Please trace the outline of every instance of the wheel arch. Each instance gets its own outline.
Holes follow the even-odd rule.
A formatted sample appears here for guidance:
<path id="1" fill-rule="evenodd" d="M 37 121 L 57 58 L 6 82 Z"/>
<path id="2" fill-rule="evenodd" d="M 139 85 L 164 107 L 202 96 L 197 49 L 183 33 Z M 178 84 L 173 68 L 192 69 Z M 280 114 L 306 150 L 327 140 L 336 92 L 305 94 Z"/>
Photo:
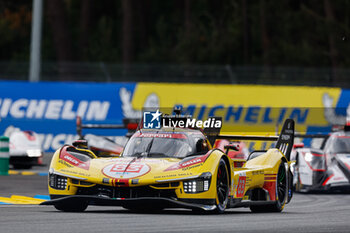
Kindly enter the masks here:
<path id="1" fill-rule="evenodd" d="M 212 151 L 209 155 L 205 162 L 207 163 L 211 163 L 212 164 L 211 166 L 213 174 L 216 173 L 213 171 L 216 171 L 217 167 L 219 164 L 221 159 L 223 159 L 226 164 L 226 166 L 228 170 L 229 176 L 229 178 L 230 182 L 232 177 L 231 172 L 232 172 L 231 169 L 230 158 L 223 152 L 219 149 L 214 148 Z"/>

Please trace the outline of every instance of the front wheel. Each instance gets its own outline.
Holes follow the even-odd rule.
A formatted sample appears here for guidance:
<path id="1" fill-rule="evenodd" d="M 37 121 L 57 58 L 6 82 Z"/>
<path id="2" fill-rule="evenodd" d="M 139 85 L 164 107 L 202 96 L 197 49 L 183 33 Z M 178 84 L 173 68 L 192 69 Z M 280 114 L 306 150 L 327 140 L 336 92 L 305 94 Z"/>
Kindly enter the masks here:
<path id="1" fill-rule="evenodd" d="M 288 185 L 286 172 L 287 172 L 283 161 L 281 161 L 276 179 L 276 200 L 274 204 L 259 205 L 255 206 L 250 206 L 251 211 L 254 212 L 281 212 L 283 209 L 286 203 L 287 198 L 286 197 L 288 190 Z"/>
<path id="2" fill-rule="evenodd" d="M 224 159 L 221 159 L 218 166 L 216 181 L 216 207 L 215 212 L 218 213 L 222 213 L 225 211 L 227 204 L 228 200 L 229 188 L 229 178 L 228 169 L 226 163 Z"/>

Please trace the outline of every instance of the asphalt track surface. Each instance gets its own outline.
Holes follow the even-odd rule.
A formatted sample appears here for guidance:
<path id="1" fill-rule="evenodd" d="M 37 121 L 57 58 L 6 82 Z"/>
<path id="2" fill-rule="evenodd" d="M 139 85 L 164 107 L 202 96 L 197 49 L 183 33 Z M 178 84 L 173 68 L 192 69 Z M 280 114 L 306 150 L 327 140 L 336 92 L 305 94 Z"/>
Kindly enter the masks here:
<path id="1" fill-rule="evenodd" d="M 41 232 L 59 233 L 68 232 L 146 232 L 263 232 L 350 232 L 350 194 L 295 194 L 290 204 L 288 204 L 282 213 L 251 213 L 248 208 L 229 209 L 222 215 L 206 215 L 196 214 L 189 210 L 181 209 L 169 209 L 155 213 L 134 213 L 119 207 L 102 207 L 90 206 L 84 213 L 68 213 L 60 212 L 49 206 L 27 205 L 0 205 L 0 233 Z M 5 197 L 14 194 L 32 196 L 39 194 L 47 196 L 47 177 L 36 175 L 12 175 L 8 176 L 0 176 L 0 196 Z M 33 170 L 38 172 L 47 170 L 47 167 L 34 167 Z"/>

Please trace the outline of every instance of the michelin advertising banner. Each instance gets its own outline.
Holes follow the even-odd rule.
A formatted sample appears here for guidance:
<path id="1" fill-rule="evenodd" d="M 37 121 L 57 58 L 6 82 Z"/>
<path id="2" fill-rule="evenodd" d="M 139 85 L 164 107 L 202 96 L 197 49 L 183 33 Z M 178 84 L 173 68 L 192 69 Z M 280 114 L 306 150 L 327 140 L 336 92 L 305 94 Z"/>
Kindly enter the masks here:
<path id="1" fill-rule="evenodd" d="M 228 85 L 196 84 L 123 83 L 76 83 L 40 82 L 36 83 L 3 81 L 0 84 L 0 132 L 5 133 L 10 127 L 16 127 L 22 130 L 32 130 L 39 134 L 44 151 L 54 151 L 65 143 L 70 143 L 77 138 L 76 127 L 76 117 L 81 116 L 83 123 L 98 123 L 121 124 L 124 118 L 141 118 L 143 108 L 161 109 L 171 109 L 175 106 L 181 106 L 184 114 L 189 114 L 199 120 L 204 120 L 212 116 L 221 116 L 223 121 L 222 133 L 247 134 L 275 134 L 286 118 L 293 118 L 296 122 L 296 127 L 299 132 L 304 133 L 330 132 L 332 125 L 345 125 L 347 110 L 349 113 L 350 90 L 343 90 L 339 88 L 333 88 L 282 86 Z M 125 134 L 127 130 L 95 130 L 91 133 L 109 136 L 120 136 Z"/>

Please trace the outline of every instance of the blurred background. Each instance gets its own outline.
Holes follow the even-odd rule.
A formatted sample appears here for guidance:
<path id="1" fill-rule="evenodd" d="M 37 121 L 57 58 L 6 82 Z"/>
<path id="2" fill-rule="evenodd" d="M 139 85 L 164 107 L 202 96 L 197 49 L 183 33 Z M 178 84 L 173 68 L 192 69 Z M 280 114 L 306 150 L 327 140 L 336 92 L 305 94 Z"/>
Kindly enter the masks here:
<path id="1" fill-rule="evenodd" d="M 1 0 L 0 5 L 0 80 L 29 80 L 31 43 L 38 43 L 32 47 L 34 66 L 38 67 L 39 75 L 31 78 L 35 81 L 62 81 L 137 82 L 141 81 L 172 82 L 249 84 L 313 85 L 339 87 L 350 87 L 348 80 L 350 60 L 348 55 L 350 51 L 350 2 L 346 0 L 292 0 L 282 1 L 260 0 L 256 1 L 240 0 L 169 0 L 165 1 L 147 0 L 84 1 L 74 0 L 15 0 Z M 33 13 L 37 1 L 37 21 L 33 22 Z M 32 35 L 32 28 L 37 27 L 37 33 Z"/>

